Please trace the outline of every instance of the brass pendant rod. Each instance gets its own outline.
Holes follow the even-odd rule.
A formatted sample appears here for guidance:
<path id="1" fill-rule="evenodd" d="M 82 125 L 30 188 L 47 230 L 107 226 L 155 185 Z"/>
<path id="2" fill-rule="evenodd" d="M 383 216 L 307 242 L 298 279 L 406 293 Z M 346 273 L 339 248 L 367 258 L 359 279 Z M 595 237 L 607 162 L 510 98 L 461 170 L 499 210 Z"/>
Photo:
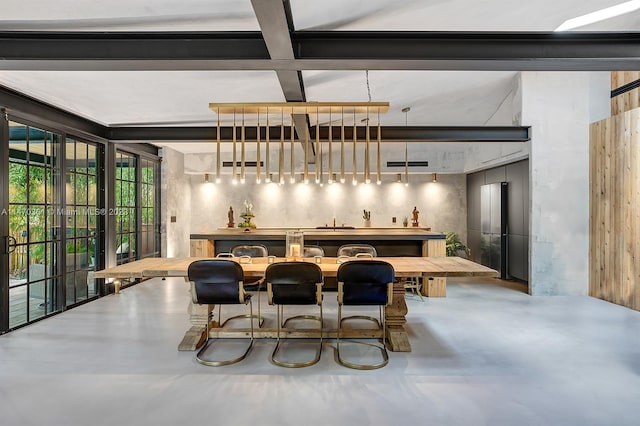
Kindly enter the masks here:
<path id="1" fill-rule="evenodd" d="M 308 173 L 309 151 L 309 132 L 305 130 L 305 137 L 304 158 L 303 179 L 303 183 L 308 183 Z M 292 115 L 292 119 L 293 121 L 293 117 Z"/>
<path id="2" fill-rule="evenodd" d="M 218 109 L 217 120 L 217 125 L 216 134 L 217 132 L 216 141 L 216 183 L 220 183 L 221 177 L 221 146 L 220 123 L 220 118 L 219 111 Z"/>
<path id="3" fill-rule="evenodd" d="M 260 115 L 258 111 L 257 118 L 257 127 L 256 150 L 256 183 L 261 183 L 261 165 L 260 167 L 261 159 L 261 150 L 260 143 L 261 145 L 260 124 Z"/>
<path id="4" fill-rule="evenodd" d="M 315 177 L 316 183 L 320 183 L 322 171 L 322 158 L 320 141 L 319 128 L 319 122 L 320 118 L 319 113 L 319 109 L 316 112 L 316 145 L 315 172 L 316 170 Z"/>
<path id="5" fill-rule="evenodd" d="M 280 134 L 281 138 L 280 138 L 279 161 L 279 184 L 284 184 L 284 160 L 285 162 L 284 153 L 284 125 L 283 114 L 281 111 L 281 123 Z"/>
<path id="6" fill-rule="evenodd" d="M 369 110 L 367 109 L 366 125 L 365 132 L 366 130 L 365 151 L 365 162 L 364 166 L 365 170 L 365 184 L 369 184 L 370 182 L 370 131 L 369 114 Z"/>
<path id="7" fill-rule="evenodd" d="M 329 113 L 329 126 L 328 149 L 328 181 L 329 183 L 333 183 L 333 172 L 332 149 L 332 116 L 330 111 Z"/>
<path id="8" fill-rule="evenodd" d="M 344 161 L 345 155 L 345 140 L 344 117 L 344 111 L 343 109 L 341 116 L 342 120 L 341 121 L 341 163 L 340 182 L 343 183 L 345 182 L 345 165 Z"/>
<path id="9" fill-rule="evenodd" d="M 290 149 L 290 183 L 295 183 L 295 169 L 294 140 L 295 130 L 293 116 L 293 108 L 290 114 L 292 114 L 291 119 L 291 126 Z"/>
<path id="10" fill-rule="evenodd" d="M 236 167 L 237 159 L 237 147 L 236 124 L 236 116 L 234 112 L 233 123 L 233 135 L 232 139 L 233 143 L 232 168 L 233 177 L 232 178 L 232 182 L 235 183 L 237 182 L 237 165 Z"/>
<path id="11" fill-rule="evenodd" d="M 378 111 L 377 120 L 377 174 L 377 184 L 381 184 L 381 131 L 380 118 L 380 114 Z"/>
<path id="12" fill-rule="evenodd" d="M 244 111 L 243 109 L 242 115 L 241 138 L 241 175 L 240 182 L 243 183 L 245 182 L 245 120 Z"/>
<path id="13" fill-rule="evenodd" d="M 357 183 L 357 154 L 356 150 L 357 136 L 356 115 L 354 110 L 353 117 L 353 153 L 352 178 L 352 182 L 355 186 Z"/>
<path id="14" fill-rule="evenodd" d="M 267 109 L 266 129 L 265 154 L 265 180 L 267 183 L 271 182 L 270 167 L 270 133 L 269 110 Z"/>

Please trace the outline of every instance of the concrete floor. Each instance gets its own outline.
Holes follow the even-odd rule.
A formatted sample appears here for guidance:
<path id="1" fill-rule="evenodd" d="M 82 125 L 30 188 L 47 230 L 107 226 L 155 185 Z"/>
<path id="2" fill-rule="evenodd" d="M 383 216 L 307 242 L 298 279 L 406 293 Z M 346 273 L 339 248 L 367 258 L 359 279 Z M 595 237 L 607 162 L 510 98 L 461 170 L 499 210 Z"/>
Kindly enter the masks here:
<path id="1" fill-rule="evenodd" d="M 638 425 L 640 396 L 640 313 L 589 297 L 531 297 L 511 286 L 466 279 L 450 280 L 447 298 L 421 300 L 408 295 L 411 353 L 390 353 L 390 365 L 378 371 L 355 371 L 340 366 L 333 360 L 335 341 L 326 342 L 320 363 L 304 369 L 285 369 L 268 363 L 273 341 L 259 341 L 247 360 L 232 366 L 213 368 L 196 364 L 193 352 L 178 352 L 177 345 L 190 324 L 186 310 L 189 298 L 183 279 L 154 279 L 0 337 L 0 422 L 3 426 L 34 425 L 177 425 L 182 424 L 267 425 Z M 335 293 L 326 294 L 325 317 L 335 322 Z"/>

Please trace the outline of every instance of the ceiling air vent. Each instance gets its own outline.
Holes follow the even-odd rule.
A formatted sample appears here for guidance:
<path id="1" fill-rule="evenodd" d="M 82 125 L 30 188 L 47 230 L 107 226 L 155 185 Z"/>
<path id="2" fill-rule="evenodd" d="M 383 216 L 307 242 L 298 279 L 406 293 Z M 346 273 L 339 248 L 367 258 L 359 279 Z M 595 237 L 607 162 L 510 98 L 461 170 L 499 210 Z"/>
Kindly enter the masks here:
<path id="1" fill-rule="evenodd" d="M 428 161 L 408 161 L 408 164 L 403 161 L 388 161 L 386 164 L 387 167 L 405 167 L 405 163 L 406 164 L 410 167 L 428 167 Z"/>

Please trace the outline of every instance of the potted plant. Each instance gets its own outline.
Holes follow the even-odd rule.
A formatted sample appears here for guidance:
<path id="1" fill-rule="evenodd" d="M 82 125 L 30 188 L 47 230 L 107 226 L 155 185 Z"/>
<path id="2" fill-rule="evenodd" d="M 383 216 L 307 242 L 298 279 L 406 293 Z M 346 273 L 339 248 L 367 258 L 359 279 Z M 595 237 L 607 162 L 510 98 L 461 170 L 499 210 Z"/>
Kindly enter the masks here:
<path id="1" fill-rule="evenodd" d="M 462 243 L 457 233 L 453 232 L 446 232 L 446 252 L 447 256 L 458 256 L 462 251 L 465 255 L 465 257 L 470 255 L 470 251 L 468 247 Z"/>
<path id="2" fill-rule="evenodd" d="M 403 219 L 403 223 L 402 221 L 404 227 L 408 227 L 409 220 L 407 216 L 406 215 Z"/>

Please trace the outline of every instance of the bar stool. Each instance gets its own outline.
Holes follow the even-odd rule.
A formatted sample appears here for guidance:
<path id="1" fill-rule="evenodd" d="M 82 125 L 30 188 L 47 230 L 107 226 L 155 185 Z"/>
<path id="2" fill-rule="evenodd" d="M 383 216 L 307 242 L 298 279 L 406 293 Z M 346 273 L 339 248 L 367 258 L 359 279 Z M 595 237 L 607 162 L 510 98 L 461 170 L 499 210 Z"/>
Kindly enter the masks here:
<path id="1" fill-rule="evenodd" d="M 320 360 L 322 349 L 322 332 L 323 326 L 322 293 L 323 277 L 321 269 L 317 264 L 306 262 L 283 262 L 269 265 L 266 270 L 265 277 L 267 284 L 268 301 L 270 305 L 276 305 L 277 311 L 277 342 L 270 359 L 275 365 L 292 368 L 305 367 L 315 364 Z M 318 349 L 315 358 L 309 361 L 296 363 L 283 361 L 277 357 L 281 341 L 280 334 L 281 328 L 286 327 L 287 322 L 295 319 L 310 319 L 319 321 L 319 327 L 320 337 Z M 291 316 L 282 322 L 284 305 L 310 305 L 318 304 L 320 316 L 304 315 Z"/>
<path id="2" fill-rule="evenodd" d="M 372 245 L 366 244 L 346 244 L 339 247 L 337 253 L 337 257 L 347 256 L 350 257 L 366 257 L 370 258 L 377 257 L 377 253 L 376 249 Z"/>
<path id="3" fill-rule="evenodd" d="M 385 320 L 386 308 L 392 301 L 394 276 L 393 266 L 387 262 L 376 260 L 352 260 L 340 265 L 337 272 L 338 290 L 338 311 L 337 356 L 339 364 L 347 367 L 362 370 L 369 370 L 383 367 L 388 364 L 388 354 L 386 348 L 386 324 Z M 343 320 L 362 319 L 372 321 L 383 331 L 382 346 L 374 344 L 370 345 L 381 349 L 382 361 L 375 364 L 360 364 L 348 361 L 342 358 L 340 351 L 340 341 Z M 379 320 L 371 316 L 357 315 L 342 318 L 342 306 L 379 306 Z"/>
<path id="4" fill-rule="evenodd" d="M 246 358 L 253 346 L 254 340 L 254 333 L 251 295 L 246 293 L 243 286 L 243 269 L 238 263 L 231 260 L 217 259 L 213 260 L 201 260 L 192 262 L 188 268 L 188 279 L 190 283 L 193 304 L 199 304 L 218 305 L 218 320 L 220 329 L 231 320 L 239 318 L 249 318 L 251 323 L 250 343 L 241 356 L 227 360 L 215 360 L 203 357 L 214 341 L 209 339 L 210 325 L 213 315 L 213 311 L 208 315 L 206 327 L 206 342 L 196 355 L 196 360 L 201 364 L 209 366 L 222 366 L 236 363 Z M 249 304 L 249 314 L 233 316 L 222 322 L 221 315 L 221 304 Z"/>

